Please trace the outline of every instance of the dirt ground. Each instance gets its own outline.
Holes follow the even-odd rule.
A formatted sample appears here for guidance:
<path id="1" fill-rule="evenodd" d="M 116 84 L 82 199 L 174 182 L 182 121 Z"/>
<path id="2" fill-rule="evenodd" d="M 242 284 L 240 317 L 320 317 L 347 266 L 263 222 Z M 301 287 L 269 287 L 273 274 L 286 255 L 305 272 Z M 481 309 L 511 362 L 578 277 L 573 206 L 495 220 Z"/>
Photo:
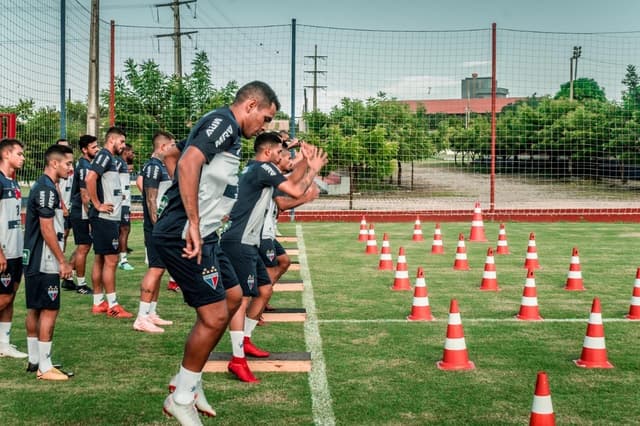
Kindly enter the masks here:
<path id="1" fill-rule="evenodd" d="M 410 165 L 404 165 L 403 183 L 407 189 L 374 194 L 354 194 L 352 209 L 375 210 L 455 210 L 472 208 L 475 201 L 479 201 L 484 209 L 488 208 L 490 201 L 490 175 L 469 173 L 452 168 L 423 165 L 414 167 L 414 192 L 408 189 L 410 181 Z M 596 186 L 591 183 L 567 182 L 552 182 L 534 178 L 523 178 L 510 175 L 497 175 L 495 186 L 495 209 L 583 209 L 640 208 L 640 183 L 634 181 L 623 187 L 617 182 L 601 182 Z M 322 196 L 309 205 L 301 206 L 298 210 L 349 210 L 349 196 Z"/>

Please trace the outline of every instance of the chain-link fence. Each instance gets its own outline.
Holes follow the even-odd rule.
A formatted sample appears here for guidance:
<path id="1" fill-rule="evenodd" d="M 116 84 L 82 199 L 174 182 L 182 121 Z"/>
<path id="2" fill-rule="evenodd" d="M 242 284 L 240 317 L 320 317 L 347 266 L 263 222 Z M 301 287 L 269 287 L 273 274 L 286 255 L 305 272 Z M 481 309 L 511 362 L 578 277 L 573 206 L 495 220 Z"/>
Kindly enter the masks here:
<path id="1" fill-rule="evenodd" d="M 142 164 L 150 151 L 150 136 L 160 128 L 185 138 L 192 123 L 203 113 L 230 100 L 238 86 L 255 79 L 266 81 L 276 90 L 284 107 L 275 127 L 287 128 L 293 115 L 296 134 L 327 149 L 331 160 L 320 183 L 324 195 L 307 209 L 446 210 L 470 208 L 476 199 L 499 208 L 565 208 L 596 209 L 639 207 L 640 78 L 635 66 L 640 64 L 640 32 L 579 34 L 490 29 L 439 31 L 388 31 L 334 28 L 298 24 L 226 28 L 181 28 L 190 35 L 181 38 L 182 77 L 177 79 L 172 28 L 120 26 L 115 22 L 115 45 L 111 49 L 109 22 L 100 22 L 100 52 L 101 128 L 108 127 L 110 54 L 115 61 L 115 123 L 125 128 Z M 60 136 L 60 6 L 12 0 L 0 13 L 6 25 L 0 28 L 0 58 L 3 63 L 0 81 L 0 111 L 18 114 L 17 137 L 27 142 L 29 164 L 21 174 L 29 181 L 40 171 L 42 151 Z M 90 12 L 85 2 L 69 0 L 66 13 L 66 132 L 72 141 L 85 132 Z M 495 58 L 495 119 L 492 123 L 492 78 Z M 491 141 L 495 123 L 495 146 Z"/>

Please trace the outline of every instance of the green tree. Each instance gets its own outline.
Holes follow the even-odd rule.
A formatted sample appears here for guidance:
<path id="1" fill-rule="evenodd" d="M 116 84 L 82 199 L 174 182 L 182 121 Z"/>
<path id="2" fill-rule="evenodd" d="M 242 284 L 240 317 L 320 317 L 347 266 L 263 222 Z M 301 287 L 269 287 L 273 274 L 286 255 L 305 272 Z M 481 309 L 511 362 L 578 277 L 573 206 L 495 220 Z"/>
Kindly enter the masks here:
<path id="1" fill-rule="evenodd" d="M 640 107 L 640 77 L 637 72 L 635 65 L 627 65 L 625 76 L 621 83 L 627 88 L 622 92 L 624 104 L 628 109 L 635 110 Z"/>
<path id="2" fill-rule="evenodd" d="M 580 78 L 573 81 L 574 95 L 574 100 L 582 100 L 593 99 L 601 101 L 606 101 L 604 89 L 602 89 L 594 79 L 588 78 Z M 566 82 L 561 85 L 559 92 L 557 92 L 554 98 L 557 99 L 569 99 L 570 89 L 570 82 Z"/>

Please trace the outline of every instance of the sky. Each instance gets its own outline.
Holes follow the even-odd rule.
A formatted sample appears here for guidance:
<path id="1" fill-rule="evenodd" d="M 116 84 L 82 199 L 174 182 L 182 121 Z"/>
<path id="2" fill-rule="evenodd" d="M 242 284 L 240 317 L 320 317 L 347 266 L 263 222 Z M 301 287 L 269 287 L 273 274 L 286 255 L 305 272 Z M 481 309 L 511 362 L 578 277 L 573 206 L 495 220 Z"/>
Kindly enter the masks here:
<path id="1" fill-rule="evenodd" d="M 286 113 L 301 114 L 305 97 L 304 87 L 312 84 L 312 60 L 304 57 L 313 54 L 315 44 L 322 58 L 319 62 L 319 75 L 318 107 L 326 112 L 344 97 L 366 99 L 382 92 L 399 99 L 452 99 L 461 97 L 460 81 L 476 73 L 481 77 L 491 76 L 491 23 L 496 22 L 498 30 L 498 86 L 509 89 L 509 97 L 552 95 L 568 80 L 570 56 L 573 46 L 582 46 L 578 77 L 592 77 L 604 87 L 608 99 L 619 100 L 623 89 L 621 83 L 627 64 L 640 64 L 640 0 L 457 0 L 451 1 L 413 0 L 330 0 L 314 1 L 199 0 L 181 8 L 182 32 L 197 27 L 198 33 L 191 38 L 183 38 L 183 68 L 186 74 L 196 52 L 205 51 L 209 57 L 215 87 L 221 87 L 231 80 L 241 83 L 257 79 L 269 82 L 279 95 Z M 59 105 L 59 2 L 51 2 L 41 7 L 42 0 L 4 0 L 0 12 L 0 54 L 0 105 L 15 104 L 18 98 L 34 98 L 37 105 Z M 153 7 L 173 0 L 100 0 L 101 34 L 101 89 L 108 86 L 108 20 L 116 22 L 116 73 L 121 76 L 127 57 L 139 62 L 154 60 L 168 76 L 173 73 L 173 43 L 169 37 L 159 39 L 155 35 L 171 33 L 173 24 L 172 9 Z M 66 84 L 70 99 L 86 101 L 87 76 L 89 0 L 67 0 L 67 51 Z M 291 18 L 297 20 L 296 87 L 291 87 Z M 624 31 L 636 33 L 603 34 Z"/>
<path id="2" fill-rule="evenodd" d="M 578 32 L 627 31 L 640 30 L 640 0 L 466 0 L 444 1 L 422 0 L 333 0 L 313 1 L 273 0 L 269 2 L 252 0 L 198 0 L 192 7 L 198 19 L 190 19 L 183 5 L 183 25 L 238 26 L 274 24 L 288 24 L 293 17 L 301 24 L 351 28 L 399 30 L 440 30 L 485 28 L 495 21 L 499 27 L 525 30 Z M 157 14 L 153 4 L 168 3 L 172 0 L 101 0 L 102 15 L 103 19 L 115 19 L 118 24 L 147 25 L 173 25 L 172 16 L 167 11 Z"/>

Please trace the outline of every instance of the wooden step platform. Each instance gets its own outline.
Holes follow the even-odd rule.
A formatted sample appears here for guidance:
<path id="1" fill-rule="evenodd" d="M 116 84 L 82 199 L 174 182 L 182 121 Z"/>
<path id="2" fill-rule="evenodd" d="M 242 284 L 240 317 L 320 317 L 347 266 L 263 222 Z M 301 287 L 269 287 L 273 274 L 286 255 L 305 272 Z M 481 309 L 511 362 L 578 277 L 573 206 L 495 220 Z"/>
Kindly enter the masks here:
<path id="1" fill-rule="evenodd" d="M 293 236 L 283 236 L 275 238 L 281 243 L 286 242 L 297 242 L 297 237 Z"/>
<path id="2" fill-rule="evenodd" d="M 262 313 L 264 321 L 269 322 L 304 322 L 306 319 L 306 309 L 302 308 L 279 308 L 272 311 Z"/>
<path id="3" fill-rule="evenodd" d="M 311 368 L 311 354 L 308 352 L 284 352 L 282 353 L 271 353 L 269 357 L 265 358 L 259 358 L 247 357 L 247 361 L 250 368 L 253 372 L 309 372 Z M 204 367 L 203 372 L 227 372 L 227 366 L 232 357 L 232 353 L 216 352 L 212 352 Z"/>
<path id="4" fill-rule="evenodd" d="M 303 281 L 299 280 L 279 280 L 273 287 L 273 292 L 292 292 L 303 291 L 304 288 Z"/>
<path id="5" fill-rule="evenodd" d="M 288 255 L 293 256 L 298 256 L 299 254 L 299 249 L 297 248 L 285 248 L 286 251 Z"/>
<path id="6" fill-rule="evenodd" d="M 299 262 L 295 261 L 292 261 L 288 269 L 288 271 L 300 271 L 300 266 Z"/>

